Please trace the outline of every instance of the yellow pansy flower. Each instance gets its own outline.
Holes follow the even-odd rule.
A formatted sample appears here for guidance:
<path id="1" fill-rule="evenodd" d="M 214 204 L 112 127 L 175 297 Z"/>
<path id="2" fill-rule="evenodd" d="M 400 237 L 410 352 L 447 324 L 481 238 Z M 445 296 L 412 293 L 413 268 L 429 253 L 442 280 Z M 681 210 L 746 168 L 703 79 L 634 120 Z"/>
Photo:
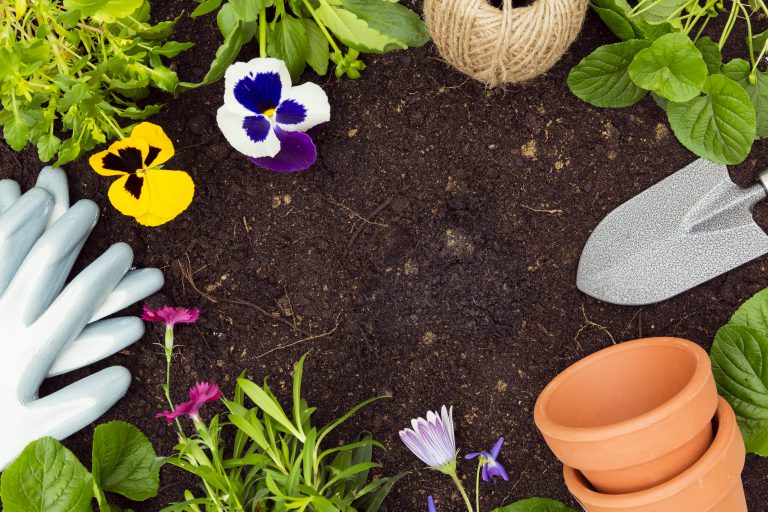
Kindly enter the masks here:
<path id="1" fill-rule="evenodd" d="M 174 155 L 173 144 L 160 126 L 147 122 L 143 122 L 136 126 L 129 137 L 115 142 L 107 150 L 90 156 L 89 163 L 98 174 L 105 176 L 122 176 L 110 186 L 108 196 L 114 207 L 124 215 L 135 217 L 140 224 L 148 226 L 158 226 L 175 218 L 189 206 L 194 196 L 194 184 L 190 176 L 184 171 L 162 169 L 159 167 Z"/>

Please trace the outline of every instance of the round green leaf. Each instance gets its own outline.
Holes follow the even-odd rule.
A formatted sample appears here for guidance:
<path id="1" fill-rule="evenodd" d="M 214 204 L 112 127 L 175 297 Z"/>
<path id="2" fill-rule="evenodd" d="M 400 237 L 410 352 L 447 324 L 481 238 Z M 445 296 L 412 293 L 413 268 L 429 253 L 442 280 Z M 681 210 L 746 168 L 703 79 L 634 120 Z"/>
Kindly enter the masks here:
<path id="1" fill-rule="evenodd" d="M 494 510 L 493 512 L 576 512 L 575 510 L 558 501 L 545 498 L 528 498 Z"/>
<path id="2" fill-rule="evenodd" d="M 699 94 L 708 74 L 707 65 L 702 56 L 700 51 L 684 33 L 673 33 L 661 37 L 653 42 L 648 48 L 639 51 L 629 67 L 629 74 L 633 82 L 640 87 L 653 91 L 670 100 L 681 102 L 689 100 Z"/>
<path id="3" fill-rule="evenodd" d="M 728 324 L 735 326 L 742 326 L 757 330 L 768 332 L 768 287 L 753 296 L 741 305 L 730 319 Z"/>
<path id="4" fill-rule="evenodd" d="M 748 61 L 741 59 L 734 59 L 726 64 L 722 69 L 722 74 L 735 81 L 745 89 L 753 105 L 756 115 L 756 134 L 757 138 L 763 138 L 768 137 L 768 73 L 757 70 L 755 73 L 754 82 L 750 81 L 750 77 L 752 70 L 752 66 Z"/>
<path id="5" fill-rule="evenodd" d="M 15 462 L 3 471 L 0 486 L 3 510 L 7 512 L 91 512 L 91 501 L 93 497 L 93 488 L 92 477 L 75 456 L 55 439 L 47 437 L 29 444 Z"/>
<path id="6" fill-rule="evenodd" d="M 719 73 L 722 63 L 722 56 L 720 48 L 718 44 L 708 37 L 702 37 L 695 44 L 701 53 L 702 57 L 707 65 L 708 73 L 713 74 Z"/>
<path id="7" fill-rule="evenodd" d="M 739 84 L 723 75 L 713 75 L 706 80 L 703 89 L 704 94 L 685 102 L 670 102 L 667 107 L 667 113 L 671 128 L 679 140 L 691 151 L 714 162 L 724 164 L 738 164 L 748 156 L 756 134 L 756 115 L 750 99 L 745 91 Z"/>
<path id="8" fill-rule="evenodd" d="M 637 102 L 646 95 L 646 91 L 633 83 L 628 73 L 628 67 L 637 53 L 647 47 L 650 43 L 646 41 L 636 39 L 632 39 L 624 42 L 602 46 L 586 57 L 576 66 L 572 69 L 568 77 L 567 82 L 570 89 L 577 97 L 593 105 L 601 107 L 622 107 L 629 106 Z"/>
<path id="9" fill-rule="evenodd" d="M 718 393 L 726 399 L 734 410 L 748 451 L 768 457 L 768 335 L 764 332 L 742 326 L 726 325 L 718 331 L 710 353 L 713 372 L 718 388 Z"/>
<path id="10" fill-rule="evenodd" d="M 619 39 L 628 40 L 635 37 L 635 33 L 633 28 L 629 21 L 626 18 L 612 10 L 599 7 L 592 5 L 592 9 L 596 12 L 601 19 Z"/>

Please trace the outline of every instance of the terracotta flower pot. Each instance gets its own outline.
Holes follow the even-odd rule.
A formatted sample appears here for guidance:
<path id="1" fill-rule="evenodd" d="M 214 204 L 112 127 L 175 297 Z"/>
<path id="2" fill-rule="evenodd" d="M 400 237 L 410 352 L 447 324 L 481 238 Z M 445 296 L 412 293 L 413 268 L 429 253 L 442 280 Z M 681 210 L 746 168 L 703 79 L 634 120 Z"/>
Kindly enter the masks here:
<path id="1" fill-rule="evenodd" d="M 741 477 L 745 459 L 745 450 L 734 412 L 726 401 L 721 397 L 716 417 L 717 429 L 714 441 L 702 457 L 684 472 L 672 479 L 653 488 L 639 492 L 620 495 L 596 493 L 580 472 L 566 466 L 564 470 L 565 481 L 570 491 L 588 512 L 748 512 Z"/>
<path id="2" fill-rule="evenodd" d="M 711 444 L 713 437 L 711 421 L 717 408 L 718 398 L 708 355 L 705 350 L 692 342 L 676 338 L 649 338 L 617 344 L 586 357 L 561 373 L 543 390 L 535 406 L 535 421 L 551 450 L 565 465 L 579 470 L 599 492 L 614 494 L 623 494 L 651 488 L 680 474 L 701 457 Z"/>

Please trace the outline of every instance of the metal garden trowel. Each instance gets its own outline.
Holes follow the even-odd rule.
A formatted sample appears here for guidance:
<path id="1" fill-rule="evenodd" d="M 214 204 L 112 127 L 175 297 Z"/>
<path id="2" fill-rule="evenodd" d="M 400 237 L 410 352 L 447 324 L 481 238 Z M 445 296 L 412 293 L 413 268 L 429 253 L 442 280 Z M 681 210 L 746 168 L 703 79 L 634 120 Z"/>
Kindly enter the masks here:
<path id="1" fill-rule="evenodd" d="M 752 218 L 753 206 L 768 195 L 768 169 L 760 173 L 759 183 L 745 189 L 738 186 L 730 180 L 726 166 L 699 159 L 631 199 L 608 214 L 592 233 L 582 253 L 577 274 L 577 286 L 584 293 L 607 302 L 624 305 L 645 305 L 665 300 L 707 281 L 768 252 L 768 236 Z"/>

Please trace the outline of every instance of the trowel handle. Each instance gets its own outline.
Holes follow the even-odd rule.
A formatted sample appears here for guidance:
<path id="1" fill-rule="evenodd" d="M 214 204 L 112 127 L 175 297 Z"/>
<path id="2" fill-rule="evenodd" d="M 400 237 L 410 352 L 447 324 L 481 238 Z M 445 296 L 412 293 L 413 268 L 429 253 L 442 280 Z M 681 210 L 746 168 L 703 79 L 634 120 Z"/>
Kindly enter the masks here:
<path id="1" fill-rule="evenodd" d="M 758 180 L 759 182 L 762 186 L 767 196 L 768 194 L 768 168 L 763 170 L 758 174 Z"/>

